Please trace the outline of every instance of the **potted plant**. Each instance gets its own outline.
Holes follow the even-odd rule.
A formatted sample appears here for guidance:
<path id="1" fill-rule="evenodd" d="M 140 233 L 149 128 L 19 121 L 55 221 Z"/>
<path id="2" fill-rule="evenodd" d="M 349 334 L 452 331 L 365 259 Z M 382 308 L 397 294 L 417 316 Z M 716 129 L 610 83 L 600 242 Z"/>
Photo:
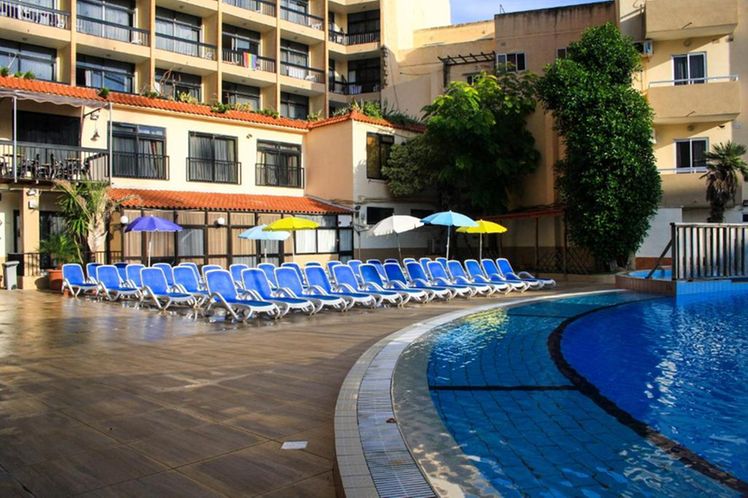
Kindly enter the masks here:
<path id="1" fill-rule="evenodd" d="M 74 262 L 77 260 L 77 248 L 72 238 L 65 233 L 52 235 L 41 241 L 39 249 L 39 254 L 45 254 L 49 256 L 55 268 L 48 270 L 49 289 L 57 291 L 61 289 L 63 280 L 62 273 L 62 264 Z"/>

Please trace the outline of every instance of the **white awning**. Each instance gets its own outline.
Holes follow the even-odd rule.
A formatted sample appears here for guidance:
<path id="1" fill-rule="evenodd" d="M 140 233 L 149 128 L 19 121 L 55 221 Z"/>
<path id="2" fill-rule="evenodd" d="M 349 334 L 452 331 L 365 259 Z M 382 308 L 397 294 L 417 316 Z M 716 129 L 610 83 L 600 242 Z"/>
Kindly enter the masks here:
<path id="1" fill-rule="evenodd" d="M 90 99 L 83 99 L 69 96 L 43 93 L 31 92 L 20 90 L 0 89 L 0 98 L 11 98 L 15 97 L 19 100 L 32 101 L 39 103 L 48 103 L 56 105 L 66 105 L 78 107 L 89 107 L 104 108 L 108 106 L 110 102 Z"/>

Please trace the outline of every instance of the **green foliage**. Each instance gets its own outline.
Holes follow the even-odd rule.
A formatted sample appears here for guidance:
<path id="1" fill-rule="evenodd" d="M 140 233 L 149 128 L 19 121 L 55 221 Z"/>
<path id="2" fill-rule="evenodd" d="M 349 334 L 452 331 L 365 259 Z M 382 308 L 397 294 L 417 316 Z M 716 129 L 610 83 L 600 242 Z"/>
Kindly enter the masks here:
<path id="1" fill-rule="evenodd" d="M 707 172 L 700 178 L 705 178 L 707 187 L 706 194 L 706 199 L 710 204 L 710 213 L 709 222 L 720 223 L 724 222 L 724 213 L 726 205 L 730 201 L 734 202 L 736 193 L 740 184 L 739 173 L 744 181 L 748 179 L 748 164 L 742 159 L 746 152 L 746 146 L 729 141 L 726 143 L 718 144 L 706 155 L 707 163 Z"/>
<path id="2" fill-rule="evenodd" d="M 277 119 L 281 116 L 280 115 L 277 111 L 273 109 L 264 108 L 257 111 L 255 111 L 259 114 L 269 116 L 274 118 Z"/>
<path id="3" fill-rule="evenodd" d="M 521 184 L 521 177 L 535 169 L 539 158 L 532 134 L 526 129 L 526 119 L 535 110 L 534 76 L 527 74 L 506 73 L 496 76 L 488 74 L 471 84 L 457 82 L 451 83 L 445 93 L 424 109 L 426 128 L 425 135 L 393 149 L 389 162 L 383 171 L 393 195 L 404 196 L 420 192 L 426 186 L 435 186 L 444 207 L 475 213 L 495 213 L 505 211 L 509 192 Z"/>
<path id="4" fill-rule="evenodd" d="M 4 67 L 0 67 L 0 76 L 5 77 L 9 76 L 10 71 L 8 67 L 2 66 Z"/>
<path id="5" fill-rule="evenodd" d="M 631 86 L 632 73 L 638 66 L 639 56 L 631 41 L 625 37 L 611 24 L 586 30 L 580 41 L 570 45 L 567 58 L 558 61 L 546 68 L 546 74 L 538 81 L 538 91 L 545 108 L 553 112 L 557 129 L 566 144 L 566 157 L 556 165 L 559 173 L 558 185 L 561 197 L 566 206 L 566 214 L 571 240 L 588 249 L 602 262 L 616 261 L 624 266 L 630 254 L 638 249 L 647 233 L 650 219 L 656 211 L 661 195 L 661 180 L 656 167 L 651 140 L 653 127 L 651 110 L 644 96 Z"/>
<path id="6" fill-rule="evenodd" d="M 78 250 L 77 246 L 73 239 L 66 233 L 50 235 L 47 239 L 41 240 L 38 252 L 49 255 L 55 265 L 59 266 L 63 264 L 79 261 Z"/>
<path id="7" fill-rule="evenodd" d="M 177 96 L 177 100 L 180 102 L 191 104 L 198 104 L 199 102 L 197 98 L 196 98 L 188 92 L 180 92 Z"/>
<path id="8" fill-rule="evenodd" d="M 317 110 L 319 111 L 313 112 L 308 114 L 307 119 L 308 121 L 313 122 L 319 121 L 322 117 L 322 110 Z"/>
<path id="9" fill-rule="evenodd" d="M 226 113 L 230 110 L 232 110 L 233 106 L 229 104 L 225 104 L 217 101 L 211 105 L 211 112 L 222 114 Z"/>
<path id="10" fill-rule="evenodd" d="M 103 87 L 99 89 L 98 96 L 105 99 L 109 97 L 110 91 L 107 87 Z"/>
<path id="11" fill-rule="evenodd" d="M 347 115 L 354 111 L 376 119 L 384 119 L 396 125 L 407 126 L 420 124 L 421 120 L 389 106 L 386 101 L 382 106 L 379 102 L 365 101 L 353 101 L 348 105 L 338 109 L 333 113 L 333 116 L 342 116 Z"/>
<path id="12" fill-rule="evenodd" d="M 30 71 L 27 71 L 22 74 L 23 79 L 26 79 L 31 80 L 35 79 L 35 75 L 34 73 Z"/>

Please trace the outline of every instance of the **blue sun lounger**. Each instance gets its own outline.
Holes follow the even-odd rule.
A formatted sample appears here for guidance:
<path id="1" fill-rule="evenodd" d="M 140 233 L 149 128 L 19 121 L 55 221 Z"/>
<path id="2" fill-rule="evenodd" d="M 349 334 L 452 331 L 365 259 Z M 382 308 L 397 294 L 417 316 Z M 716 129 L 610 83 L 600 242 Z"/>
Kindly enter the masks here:
<path id="1" fill-rule="evenodd" d="M 267 263 L 261 263 L 257 265 L 257 268 L 262 270 L 265 273 L 272 288 L 277 288 L 278 286 L 277 281 L 275 275 L 275 269 L 277 268 L 275 264 L 265 262 Z"/>
<path id="2" fill-rule="evenodd" d="M 446 299 L 451 299 L 457 294 L 452 290 L 445 287 L 434 286 L 428 283 L 427 281 L 418 279 L 417 280 L 409 281 L 399 263 L 385 263 L 384 266 L 385 272 L 387 273 L 388 281 L 393 284 L 398 283 L 409 288 L 425 290 L 429 291 L 433 294 L 435 298 Z"/>
<path id="3" fill-rule="evenodd" d="M 410 262 L 406 264 L 406 270 L 411 281 L 422 281 L 434 286 L 450 289 L 454 294 L 456 296 L 470 298 L 476 293 L 472 288 L 461 285 L 455 285 L 445 281 L 431 280 L 426 274 L 420 262 Z"/>
<path id="4" fill-rule="evenodd" d="M 520 279 L 509 278 L 502 274 L 495 262 L 491 259 L 481 259 L 481 264 L 486 274 L 493 280 L 497 277 L 508 283 L 520 286 L 524 286 L 525 290 L 530 289 L 538 290 L 541 286 L 539 283 L 532 283 L 526 282 Z"/>
<path id="5" fill-rule="evenodd" d="M 285 307 L 284 315 L 290 311 L 298 311 L 312 315 L 319 311 L 316 305 L 308 299 L 296 298 L 291 296 L 282 290 L 274 291 L 271 288 L 270 283 L 264 271 L 256 268 L 251 268 L 246 270 L 242 274 L 242 279 L 244 287 L 244 291 L 256 299 L 275 303 L 280 307 Z"/>
<path id="6" fill-rule="evenodd" d="M 110 265 L 102 265 L 96 268 L 97 274 L 96 278 L 101 291 L 108 301 L 115 301 L 121 298 L 140 298 L 140 290 L 127 285 L 122 279 L 117 267 Z"/>
<path id="7" fill-rule="evenodd" d="M 172 264 L 166 263 L 156 263 L 151 266 L 154 268 L 158 268 L 162 270 L 166 279 L 168 285 L 171 290 L 175 285 L 173 270 Z"/>
<path id="8" fill-rule="evenodd" d="M 294 262 L 285 262 L 281 264 L 281 267 L 289 267 L 294 269 L 297 273 L 303 284 L 304 285 L 306 285 L 305 278 L 303 271 L 301 267 L 298 263 Z"/>
<path id="9" fill-rule="evenodd" d="M 242 275 L 243 271 L 249 268 L 249 266 L 245 264 L 233 264 L 228 267 L 237 288 L 241 289 L 243 288 Z"/>
<path id="10" fill-rule="evenodd" d="M 320 311 L 325 307 L 330 307 L 339 311 L 346 311 L 349 307 L 348 303 L 339 296 L 330 296 L 311 288 L 308 291 L 303 288 L 302 283 L 294 269 L 286 267 L 276 268 L 276 277 L 280 289 L 289 297 L 300 299 L 306 299 L 315 304 L 316 312 Z M 323 269 L 322 265 L 316 268 Z M 315 265 L 307 268 L 313 268 Z"/>
<path id="11" fill-rule="evenodd" d="M 386 275 L 383 264 L 380 260 L 376 259 L 368 259 L 366 263 L 367 264 L 374 266 L 376 270 L 379 274 L 382 279 L 386 279 Z"/>
<path id="12" fill-rule="evenodd" d="M 529 287 L 525 282 L 509 282 L 500 275 L 496 274 L 490 275 L 485 272 L 483 267 L 477 260 L 471 259 L 465 260 L 465 267 L 469 276 L 477 281 L 480 279 L 485 279 L 493 283 L 508 285 L 510 287 L 510 291 L 514 291 L 525 292 Z"/>
<path id="13" fill-rule="evenodd" d="M 466 282 L 472 285 L 484 285 L 490 287 L 491 291 L 489 295 L 499 292 L 507 293 L 511 291 L 511 286 L 508 284 L 495 282 L 491 282 L 484 278 L 473 278 L 467 274 L 462 264 L 456 260 L 451 260 L 447 262 L 447 268 L 452 278 L 459 283 Z"/>
<path id="14" fill-rule="evenodd" d="M 493 288 L 486 284 L 472 284 L 465 279 L 457 278 L 453 278 L 449 276 L 444 266 L 439 261 L 432 261 L 427 264 L 433 280 L 439 284 L 446 283 L 453 285 L 458 285 L 465 286 L 473 290 L 473 295 L 481 295 L 486 296 L 491 294 L 494 292 Z"/>
<path id="15" fill-rule="evenodd" d="M 555 280 L 551 279 L 538 278 L 525 271 L 517 272 L 514 271 L 509 261 L 505 258 L 498 258 L 496 261 L 499 269 L 505 277 L 509 278 L 518 279 L 529 283 L 536 282 L 540 283 L 541 288 L 549 287 L 548 288 L 557 286 Z"/>
<path id="16" fill-rule="evenodd" d="M 404 300 L 403 304 L 411 300 L 421 303 L 430 302 L 434 297 L 434 293 L 421 289 L 412 289 L 405 286 L 395 285 L 397 286 L 389 286 L 382 278 L 375 264 L 367 264 L 361 265 L 361 273 L 364 284 L 369 286 L 373 290 L 378 292 L 388 290 L 398 292 L 403 296 Z"/>
<path id="17" fill-rule="evenodd" d="M 206 309 L 206 313 L 214 306 L 219 306 L 225 309 L 228 314 L 235 320 L 240 321 L 246 321 L 259 313 L 263 313 L 273 318 L 280 318 L 284 314 L 278 306 L 274 303 L 256 299 L 246 299 L 240 296 L 237 291 L 230 273 L 226 270 L 213 270 L 206 273 L 205 277 L 210 295 L 210 301 Z"/>
<path id="18" fill-rule="evenodd" d="M 376 297 L 370 294 L 362 293 L 351 291 L 335 290 L 332 285 L 328 276 L 322 268 L 308 267 L 305 269 L 307 280 L 312 288 L 323 294 L 333 296 L 340 297 L 347 301 L 349 310 L 353 306 L 357 304 L 370 307 L 375 307 L 380 304 Z"/>
<path id="19" fill-rule="evenodd" d="M 405 300 L 402 295 L 394 291 L 378 291 L 366 285 L 359 283 L 355 276 L 352 268 L 347 265 L 338 265 L 333 268 L 334 278 L 338 287 L 348 292 L 355 293 L 367 294 L 375 297 L 380 304 L 386 303 L 402 306 Z"/>
<path id="20" fill-rule="evenodd" d="M 126 275 L 126 280 L 129 286 L 139 289 L 142 288 L 142 284 L 141 273 L 145 266 L 141 264 L 128 264 L 125 269 Z"/>
<path id="21" fill-rule="evenodd" d="M 87 282 L 96 284 L 96 268 L 103 265 L 101 263 L 86 263 L 86 270 Z"/>
<path id="22" fill-rule="evenodd" d="M 176 292 L 170 291 L 166 277 L 162 269 L 153 267 L 154 268 L 144 268 L 141 273 L 142 283 L 141 296 L 140 301 L 142 304 L 145 299 L 150 298 L 159 310 L 166 310 L 173 304 L 185 304 L 194 307 L 196 303 L 196 298 L 190 294 L 185 292 Z"/>
<path id="23" fill-rule="evenodd" d="M 188 293 L 196 299 L 196 307 L 201 307 L 209 300 L 210 294 L 209 292 L 201 287 L 199 279 L 195 270 L 192 266 L 180 265 L 173 268 L 176 289 L 181 292 Z"/>
<path id="24" fill-rule="evenodd" d="M 81 293 L 85 294 L 88 293 L 95 294 L 99 291 L 99 286 L 86 280 L 81 265 L 76 263 L 71 263 L 62 265 L 63 285 L 62 283 L 61 292 L 65 292 L 65 289 L 69 289 L 71 293 L 74 297 L 78 297 Z"/>

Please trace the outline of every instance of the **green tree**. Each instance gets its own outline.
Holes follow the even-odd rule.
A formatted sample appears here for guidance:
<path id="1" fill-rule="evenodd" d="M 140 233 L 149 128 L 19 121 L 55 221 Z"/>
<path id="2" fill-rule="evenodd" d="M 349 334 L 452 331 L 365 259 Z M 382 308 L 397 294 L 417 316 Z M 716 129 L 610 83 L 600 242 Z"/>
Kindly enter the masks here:
<path id="1" fill-rule="evenodd" d="M 565 205 L 570 237 L 576 243 L 589 249 L 600 261 L 625 265 L 630 255 L 638 249 L 649 229 L 649 221 L 656 211 L 661 195 L 661 180 L 656 167 L 652 144 L 652 111 L 643 95 L 632 87 L 632 75 L 640 66 L 640 57 L 631 40 L 623 36 L 612 23 L 588 29 L 579 41 L 569 45 L 566 59 L 559 60 L 546 68 L 545 75 L 538 81 L 538 92 L 546 109 L 553 112 L 557 129 L 566 147 L 565 157 L 557 165 L 559 194 Z"/>
<path id="2" fill-rule="evenodd" d="M 724 222 L 724 213 L 727 203 L 734 200 L 740 181 L 738 174 L 742 176 L 743 180 L 748 180 L 748 165 L 742 158 L 746 153 L 746 146 L 729 141 L 726 143 L 718 144 L 706 155 L 707 163 L 707 172 L 700 178 L 705 178 L 707 187 L 706 194 L 706 199 L 710 204 L 710 213 L 709 222 L 720 223 Z"/>
<path id="3" fill-rule="evenodd" d="M 426 130 L 424 134 L 402 145 L 394 147 L 388 163 L 382 171 L 394 196 L 408 196 L 421 192 L 427 187 L 436 187 L 442 206 L 478 214 L 505 211 L 509 192 L 518 187 L 522 176 L 536 169 L 539 157 L 532 134 L 527 130 L 526 120 L 536 107 L 533 76 L 529 74 L 504 73 L 497 76 L 485 74 L 472 84 L 461 82 L 451 83 L 446 92 L 424 109 Z"/>

